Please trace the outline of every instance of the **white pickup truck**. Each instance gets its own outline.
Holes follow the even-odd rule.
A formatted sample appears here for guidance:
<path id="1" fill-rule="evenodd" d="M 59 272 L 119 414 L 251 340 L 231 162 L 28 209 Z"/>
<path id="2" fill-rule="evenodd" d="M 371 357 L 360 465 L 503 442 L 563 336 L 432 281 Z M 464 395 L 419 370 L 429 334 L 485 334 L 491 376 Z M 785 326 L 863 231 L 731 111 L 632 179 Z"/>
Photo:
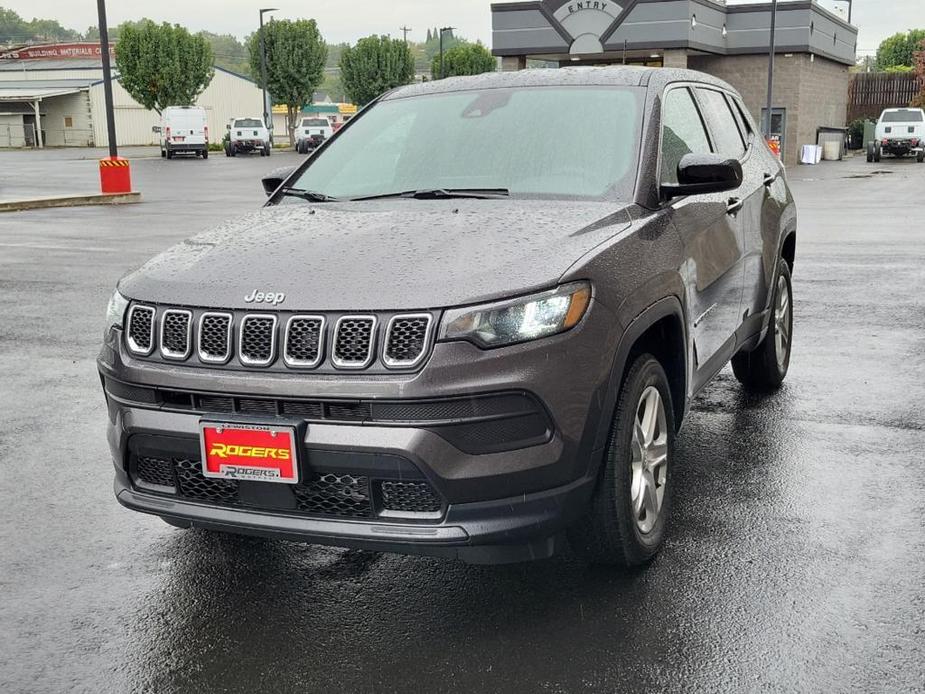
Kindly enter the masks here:
<path id="1" fill-rule="evenodd" d="M 272 149 L 271 137 L 262 117 L 242 117 L 240 118 L 232 118 L 226 127 L 227 132 L 224 141 L 224 148 L 226 156 L 233 157 L 245 153 L 259 152 L 261 156 L 270 156 Z"/>
<path id="2" fill-rule="evenodd" d="M 868 143 L 867 162 L 880 162 L 883 154 L 890 154 L 896 157 L 902 157 L 914 153 L 919 164 L 925 162 L 925 113 L 922 109 L 904 108 L 885 109 L 877 123 L 874 142 Z"/>
<path id="3" fill-rule="evenodd" d="M 326 140 L 333 136 L 334 132 L 332 125 L 326 118 L 320 117 L 314 117 L 310 118 L 303 118 L 296 130 L 296 152 L 306 154 L 319 146 Z"/>

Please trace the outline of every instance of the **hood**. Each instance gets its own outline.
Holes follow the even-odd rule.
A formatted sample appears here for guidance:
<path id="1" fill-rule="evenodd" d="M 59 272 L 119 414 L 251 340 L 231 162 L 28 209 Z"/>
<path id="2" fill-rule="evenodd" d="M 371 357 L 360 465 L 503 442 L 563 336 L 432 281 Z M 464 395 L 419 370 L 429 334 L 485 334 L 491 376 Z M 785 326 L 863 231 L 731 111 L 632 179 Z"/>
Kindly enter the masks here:
<path id="1" fill-rule="evenodd" d="M 474 303 L 554 286 L 565 271 L 587 252 L 631 224 L 627 210 L 616 203 L 504 200 L 405 200 L 312 204 L 300 201 L 265 208 L 180 243 L 156 257 L 120 282 L 120 290 L 127 298 L 175 305 L 224 308 L 254 308 L 243 299 L 255 291 L 286 295 L 276 308 L 284 310 L 344 311 L 430 309 Z"/>

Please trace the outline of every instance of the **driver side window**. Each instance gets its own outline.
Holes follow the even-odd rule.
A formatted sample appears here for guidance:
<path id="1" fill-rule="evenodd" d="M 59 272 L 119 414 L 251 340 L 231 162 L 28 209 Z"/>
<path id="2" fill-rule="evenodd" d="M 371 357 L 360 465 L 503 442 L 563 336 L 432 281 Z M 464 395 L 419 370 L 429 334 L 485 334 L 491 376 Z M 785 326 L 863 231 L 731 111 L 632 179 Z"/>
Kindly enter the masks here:
<path id="1" fill-rule="evenodd" d="M 709 154 L 712 150 L 699 110 L 688 88 L 680 88 L 669 91 L 665 97 L 662 110 L 661 177 L 662 184 L 678 184 L 678 167 L 683 157 L 688 153 Z"/>

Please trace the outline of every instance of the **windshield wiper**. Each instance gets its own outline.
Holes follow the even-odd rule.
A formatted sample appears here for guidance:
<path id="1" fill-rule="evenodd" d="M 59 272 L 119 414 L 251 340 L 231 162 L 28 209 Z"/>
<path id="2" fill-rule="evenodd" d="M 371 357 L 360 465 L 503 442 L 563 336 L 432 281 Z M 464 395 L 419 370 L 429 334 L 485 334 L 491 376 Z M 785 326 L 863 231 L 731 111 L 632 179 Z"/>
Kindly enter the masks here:
<path id="1" fill-rule="evenodd" d="M 392 198 L 402 198 L 428 200 L 462 198 L 481 199 L 496 199 L 510 196 L 510 191 L 505 188 L 436 188 L 432 189 L 425 189 L 350 198 L 354 201 L 359 201 Z"/>
<path id="2" fill-rule="evenodd" d="M 339 199 L 320 192 L 304 190 L 297 188 L 283 188 L 283 195 L 288 196 L 296 197 L 313 202 L 337 202 Z"/>

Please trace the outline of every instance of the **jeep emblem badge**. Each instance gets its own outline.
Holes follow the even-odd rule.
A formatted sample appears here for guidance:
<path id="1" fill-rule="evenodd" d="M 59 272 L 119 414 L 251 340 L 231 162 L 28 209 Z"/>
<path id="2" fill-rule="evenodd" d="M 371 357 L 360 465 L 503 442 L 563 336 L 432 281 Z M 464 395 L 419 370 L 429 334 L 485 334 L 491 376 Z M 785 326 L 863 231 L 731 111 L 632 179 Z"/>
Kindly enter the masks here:
<path id="1" fill-rule="evenodd" d="M 285 293 L 265 292 L 254 290 L 244 298 L 245 303 L 269 304 L 276 306 L 284 302 L 286 297 Z"/>

